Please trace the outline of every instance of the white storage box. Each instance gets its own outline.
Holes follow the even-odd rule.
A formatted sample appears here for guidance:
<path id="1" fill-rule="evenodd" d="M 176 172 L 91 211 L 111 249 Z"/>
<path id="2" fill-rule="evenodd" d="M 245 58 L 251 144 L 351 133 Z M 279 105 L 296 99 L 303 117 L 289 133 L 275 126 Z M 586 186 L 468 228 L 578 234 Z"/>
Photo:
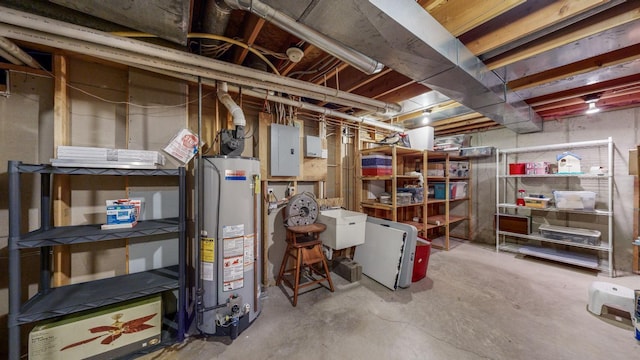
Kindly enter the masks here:
<path id="1" fill-rule="evenodd" d="M 566 241 L 583 244 L 592 245 L 598 245 L 601 235 L 600 231 L 595 230 L 558 226 L 545 224 L 541 224 L 539 228 L 541 236 L 550 239 Z"/>
<path id="2" fill-rule="evenodd" d="M 589 191 L 554 191 L 554 196 L 557 209 L 564 209 L 585 210 L 592 211 L 595 209 L 596 193 Z"/>
<path id="3" fill-rule="evenodd" d="M 120 358 L 145 348 L 149 348 L 161 342 L 162 317 L 161 296 L 154 296 L 140 300 L 135 300 L 102 308 L 86 313 L 69 315 L 60 320 L 49 322 L 37 326 L 29 333 L 29 360 L 59 360 L 92 359 L 96 360 Z"/>
<path id="4" fill-rule="evenodd" d="M 338 250 L 362 244 L 365 242 L 365 226 L 367 215 L 362 213 L 341 209 L 334 209 L 330 210 L 325 210 L 321 211 L 318 217 L 318 222 L 324 224 L 328 227 L 324 232 L 320 233 L 320 238 L 326 246 Z"/>

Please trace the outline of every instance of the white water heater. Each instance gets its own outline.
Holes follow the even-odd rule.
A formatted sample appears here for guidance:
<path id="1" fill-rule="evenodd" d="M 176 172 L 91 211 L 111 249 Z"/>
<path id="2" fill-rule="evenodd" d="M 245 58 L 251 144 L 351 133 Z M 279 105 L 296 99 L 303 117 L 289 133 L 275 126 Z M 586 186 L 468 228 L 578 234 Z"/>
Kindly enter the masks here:
<path id="1" fill-rule="evenodd" d="M 205 334 L 229 336 L 233 339 L 253 322 L 261 311 L 260 291 L 261 267 L 261 226 L 260 163 L 256 158 L 218 156 L 207 156 L 202 158 L 203 183 L 201 195 L 203 199 L 202 218 L 202 234 L 200 244 L 200 252 L 201 302 L 199 306 L 198 329 Z"/>

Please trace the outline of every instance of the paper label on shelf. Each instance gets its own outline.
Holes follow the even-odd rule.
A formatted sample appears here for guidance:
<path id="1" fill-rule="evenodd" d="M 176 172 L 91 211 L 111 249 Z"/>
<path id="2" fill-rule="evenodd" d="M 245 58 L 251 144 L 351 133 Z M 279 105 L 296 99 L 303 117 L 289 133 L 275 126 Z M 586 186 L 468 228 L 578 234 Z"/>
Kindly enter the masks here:
<path id="1" fill-rule="evenodd" d="M 201 262 L 201 275 L 203 280 L 208 281 L 214 281 L 214 264 L 211 262 L 203 262 L 205 261 Z"/>
<path id="2" fill-rule="evenodd" d="M 251 234 L 244 237 L 244 271 L 249 271 L 253 269 L 254 263 L 254 234 Z"/>
<path id="3" fill-rule="evenodd" d="M 201 261 L 211 263 L 215 262 L 215 239 L 213 238 L 201 238 Z"/>

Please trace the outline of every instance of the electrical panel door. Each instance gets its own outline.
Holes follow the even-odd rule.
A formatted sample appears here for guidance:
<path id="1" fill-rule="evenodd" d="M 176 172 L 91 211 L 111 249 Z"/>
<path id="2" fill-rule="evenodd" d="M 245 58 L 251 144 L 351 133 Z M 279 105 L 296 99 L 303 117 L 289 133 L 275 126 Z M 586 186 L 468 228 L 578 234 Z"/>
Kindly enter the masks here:
<path id="1" fill-rule="evenodd" d="M 300 140 L 299 133 L 300 129 L 296 127 L 276 124 L 270 125 L 270 147 L 271 151 L 270 162 L 270 176 L 298 176 L 300 169 Z"/>

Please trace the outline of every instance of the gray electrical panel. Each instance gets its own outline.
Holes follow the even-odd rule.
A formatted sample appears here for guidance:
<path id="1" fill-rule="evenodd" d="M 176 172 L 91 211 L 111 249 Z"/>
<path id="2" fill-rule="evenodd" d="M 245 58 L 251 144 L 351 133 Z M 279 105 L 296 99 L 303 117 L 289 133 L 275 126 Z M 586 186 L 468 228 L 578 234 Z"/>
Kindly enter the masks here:
<path id="1" fill-rule="evenodd" d="M 270 160 L 270 176 L 298 176 L 300 169 L 300 142 L 299 133 L 300 129 L 296 127 L 276 124 L 270 125 L 270 147 L 271 151 Z"/>
<path id="2" fill-rule="evenodd" d="M 320 158 L 322 155 L 322 151 L 321 138 L 314 136 L 305 136 L 305 157 L 312 158 Z"/>

